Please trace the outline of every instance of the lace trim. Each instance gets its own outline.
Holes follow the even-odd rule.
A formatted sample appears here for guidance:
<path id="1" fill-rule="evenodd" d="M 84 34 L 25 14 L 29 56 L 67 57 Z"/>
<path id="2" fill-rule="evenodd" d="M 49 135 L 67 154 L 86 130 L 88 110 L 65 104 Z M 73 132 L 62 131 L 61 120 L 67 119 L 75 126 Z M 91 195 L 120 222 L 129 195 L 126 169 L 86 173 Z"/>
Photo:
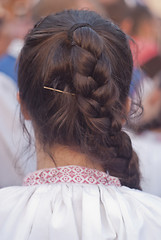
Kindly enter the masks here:
<path id="1" fill-rule="evenodd" d="M 63 167 L 60 167 L 48 169 L 45 169 L 34 172 L 28 175 L 24 180 L 24 185 L 27 186 L 37 185 L 41 184 L 62 183 L 67 183 L 96 184 L 102 184 L 106 186 L 112 186 L 110 185 L 117 186 L 117 187 L 121 186 L 119 179 L 115 177 L 110 176 L 109 173 L 102 172 L 97 170 L 84 167 L 76 166 L 67 166 Z"/>

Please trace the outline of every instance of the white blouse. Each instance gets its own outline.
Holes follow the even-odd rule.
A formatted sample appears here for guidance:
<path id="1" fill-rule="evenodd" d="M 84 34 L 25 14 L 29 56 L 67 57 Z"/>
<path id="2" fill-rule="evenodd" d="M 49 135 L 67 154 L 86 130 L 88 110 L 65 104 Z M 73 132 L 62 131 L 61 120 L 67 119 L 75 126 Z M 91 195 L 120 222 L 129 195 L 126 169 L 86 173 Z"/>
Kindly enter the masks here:
<path id="1" fill-rule="evenodd" d="M 46 169 L 38 171 L 27 176 L 24 182 L 25 186 L 11 187 L 0 190 L 0 239 L 3 240 L 92 240 L 161 240 L 161 199 L 155 196 L 136 190 L 125 187 L 121 187 L 118 179 L 107 174 L 96 170 L 75 166 L 69 166 L 50 169 Z"/>

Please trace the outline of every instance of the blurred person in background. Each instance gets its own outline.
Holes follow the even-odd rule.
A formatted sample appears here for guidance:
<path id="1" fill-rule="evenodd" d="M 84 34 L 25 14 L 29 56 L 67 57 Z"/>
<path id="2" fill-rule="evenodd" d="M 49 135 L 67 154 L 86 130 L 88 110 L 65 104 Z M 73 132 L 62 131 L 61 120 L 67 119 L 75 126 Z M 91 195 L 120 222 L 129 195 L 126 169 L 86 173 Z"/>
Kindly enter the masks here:
<path id="1" fill-rule="evenodd" d="M 135 7 L 131 7 L 131 10 L 127 19 L 122 22 L 122 28 L 127 29 L 128 34 L 133 38 L 137 46 L 136 56 L 136 60 L 135 65 L 138 65 L 145 72 L 147 76 L 153 79 L 161 70 L 161 61 L 160 48 L 158 42 L 158 36 L 157 21 L 153 14 L 152 13 L 148 8 L 147 6 L 139 4 L 135 4 L 137 5 Z M 134 53 L 135 55 L 135 51 L 133 48 Z"/>
<path id="2" fill-rule="evenodd" d="M 131 44 L 132 49 L 134 58 L 134 63 L 135 67 L 140 67 L 145 72 L 148 77 L 153 78 L 160 72 L 161 68 L 161 59 L 160 48 L 158 44 L 158 38 L 159 40 L 157 25 L 157 21 L 155 17 L 147 6 L 140 1 L 134 0 L 117 0 L 113 1 L 105 0 L 99 0 L 103 6 L 106 10 L 109 17 L 116 23 L 129 35 L 133 38 L 136 44 Z"/>
<path id="3" fill-rule="evenodd" d="M 143 190 L 149 193 L 154 194 L 161 197 L 161 188 L 160 184 L 161 180 L 161 173 L 160 175 L 161 169 L 161 79 L 159 74 L 158 78 L 153 81 L 153 85 L 150 92 L 144 97 L 143 102 L 143 106 L 144 110 L 142 115 L 140 121 L 138 121 L 135 127 L 135 133 L 131 134 L 128 130 L 132 140 L 133 146 L 139 157 L 141 169 L 142 177 L 141 185 Z"/>
<path id="4" fill-rule="evenodd" d="M 0 36 L 0 40 L 2 44 L 2 48 L 0 52 L 0 71 L 4 73 L 8 76 L 12 78 L 16 83 L 17 79 L 17 75 L 15 70 L 16 60 L 21 49 L 23 45 L 23 41 L 24 37 L 29 30 L 33 25 L 31 18 L 31 0 L 1 0 L 0 7 L 2 14 L 1 18 L 2 22 L 0 30 L 1 35 Z"/>
<path id="5" fill-rule="evenodd" d="M 107 0 L 98 0 L 102 5 L 111 19 L 116 23 L 129 35 L 135 40 L 131 43 L 131 47 L 133 54 L 134 62 L 134 66 L 133 79 L 131 84 L 130 93 L 129 93 L 132 98 L 135 98 L 135 91 L 141 88 L 142 90 L 143 98 L 149 93 L 151 88 L 153 85 L 153 79 L 160 73 L 161 67 L 161 61 L 160 48 L 158 42 L 158 31 L 156 23 L 156 18 L 148 8 L 142 1 L 134 0 L 113 0 L 115 1 Z"/>
<path id="6" fill-rule="evenodd" d="M 0 187 L 3 187 L 13 185 L 20 185 L 24 176 L 27 172 L 32 170 L 37 167 L 33 164 L 29 168 L 29 164 L 24 166 L 23 159 L 30 157 L 25 154 L 24 149 L 27 143 L 23 136 L 20 124 L 19 113 L 19 109 L 17 99 L 17 82 L 16 61 L 20 51 L 23 45 L 23 39 L 26 34 L 33 24 L 32 23 L 30 10 L 32 1 L 28 0 L 24 1 L 18 0 L 1 0 L 0 5 L 0 50 Z"/>
<path id="7" fill-rule="evenodd" d="M 54 0 L 39 0 L 38 4 L 33 8 L 33 17 L 34 21 L 38 21 L 40 18 L 48 15 L 52 13 L 63 11 L 65 9 L 89 9 L 95 11 L 104 16 L 106 16 L 106 13 L 101 5 L 102 4 L 99 4 L 98 0 L 58 0 L 60 1 Z"/>

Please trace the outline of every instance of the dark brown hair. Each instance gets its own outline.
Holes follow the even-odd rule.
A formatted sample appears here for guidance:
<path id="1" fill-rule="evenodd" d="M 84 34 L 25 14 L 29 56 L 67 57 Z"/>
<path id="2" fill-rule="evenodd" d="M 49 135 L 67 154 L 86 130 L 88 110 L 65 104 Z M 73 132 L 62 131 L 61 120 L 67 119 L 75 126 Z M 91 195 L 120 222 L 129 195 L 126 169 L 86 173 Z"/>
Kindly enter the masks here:
<path id="1" fill-rule="evenodd" d="M 130 85 L 133 66 L 132 57 L 127 37 L 119 28 L 110 21 L 102 18 L 94 12 L 85 11 L 70 10 L 48 16 L 36 25 L 26 38 L 25 43 L 20 56 L 19 65 L 18 81 L 21 101 L 23 102 L 38 130 L 40 142 L 44 145 L 52 145 L 55 143 L 71 146 L 75 146 L 79 147 L 80 151 L 86 154 L 94 160 L 100 163 L 110 174 L 119 178 L 122 184 L 130 187 L 139 189 L 140 177 L 137 157 L 132 148 L 130 139 L 126 133 L 122 131 L 122 123 L 126 116 L 126 111 L 125 107 Z M 65 94 L 43 89 L 44 85 L 53 88 L 75 94 Z M 83 23 L 88 25 L 71 30 L 74 25 Z"/>

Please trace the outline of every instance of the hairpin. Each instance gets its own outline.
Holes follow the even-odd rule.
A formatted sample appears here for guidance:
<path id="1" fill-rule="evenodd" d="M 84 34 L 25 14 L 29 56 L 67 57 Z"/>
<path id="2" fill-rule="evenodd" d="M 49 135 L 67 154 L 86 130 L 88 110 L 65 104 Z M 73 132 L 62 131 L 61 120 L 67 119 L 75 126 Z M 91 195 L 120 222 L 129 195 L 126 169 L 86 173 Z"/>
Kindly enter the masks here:
<path id="1" fill-rule="evenodd" d="M 55 91 L 56 92 L 65 94 L 69 94 L 73 96 L 76 94 L 64 91 L 58 89 L 54 89 L 54 88 L 44 86 L 43 88 L 49 90 Z"/>

